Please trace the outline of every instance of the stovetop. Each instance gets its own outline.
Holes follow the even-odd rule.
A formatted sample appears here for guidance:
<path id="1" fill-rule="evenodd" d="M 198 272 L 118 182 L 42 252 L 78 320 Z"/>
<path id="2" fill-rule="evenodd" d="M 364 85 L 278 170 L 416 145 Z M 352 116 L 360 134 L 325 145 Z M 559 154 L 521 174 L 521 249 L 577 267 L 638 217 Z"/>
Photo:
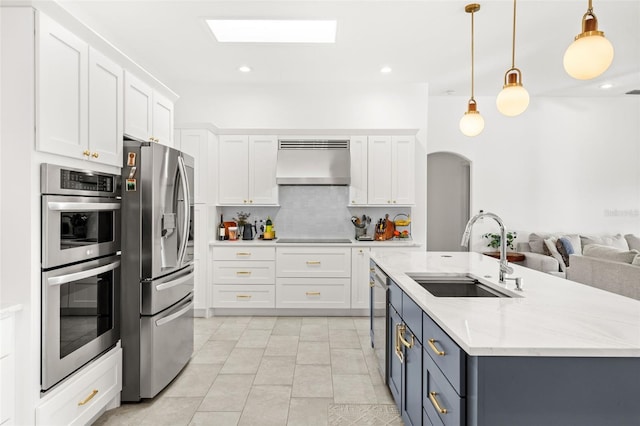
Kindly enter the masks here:
<path id="1" fill-rule="evenodd" d="M 304 244 L 331 243 L 342 243 L 349 244 L 352 242 L 350 239 L 342 238 L 281 238 L 277 240 L 277 243 L 297 243 Z"/>

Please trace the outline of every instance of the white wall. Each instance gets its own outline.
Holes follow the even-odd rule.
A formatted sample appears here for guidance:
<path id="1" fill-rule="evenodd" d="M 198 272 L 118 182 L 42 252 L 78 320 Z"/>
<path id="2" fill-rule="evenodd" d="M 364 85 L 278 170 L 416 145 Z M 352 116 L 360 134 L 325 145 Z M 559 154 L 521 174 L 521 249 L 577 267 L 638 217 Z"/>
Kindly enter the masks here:
<path id="1" fill-rule="evenodd" d="M 230 84 L 201 87 L 190 82 L 174 88 L 181 96 L 175 106 L 175 123 L 210 122 L 222 129 L 311 129 L 315 130 L 350 129 L 419 129 L 417 136 L 416 175 L 416 205 L 411 213 L 416 217 L 426 217 L 426 139 L 428 88 L 426 84 L 389 84 L 381 85 L 361 84 L 321 84 L 311 85 L 293 84 L 271 85 L 249 84 L 236 85 Z M 413 230 L 414 240 L 424 243 L 426 236 L 426 222 L 415 220 Z"/>
<path id="2" fill-rule="evenodd" d="M 428 152 L 449 151 L 458 153 L 472 160 L 472 212 L 482 209 L 496 213 L 504 219 L 508 228 L 523 233 L 533 232 L 628 233 L 640 234 L 640 96 L 629 96 L 622 97 L 574 98 L 533 98 L 528 110 L 519 117 L 507 118 L 497 112 L 494 97 L 477 97 L 479 110 L 485 118 L 486 127 L 482 134 L 474 138 L 463 137 L 458 128 L 458 121 L 465 111 L 467 98 L 459 97 L 431 97 L 429 103 Z M 495 229 L 495 224 L 487 223 L 489 231 Z"/>

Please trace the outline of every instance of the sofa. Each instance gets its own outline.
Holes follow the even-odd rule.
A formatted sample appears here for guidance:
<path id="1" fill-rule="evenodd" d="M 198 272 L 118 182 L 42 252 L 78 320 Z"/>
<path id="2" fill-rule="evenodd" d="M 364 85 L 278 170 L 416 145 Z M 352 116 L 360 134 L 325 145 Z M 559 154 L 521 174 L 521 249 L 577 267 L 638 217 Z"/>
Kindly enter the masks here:
<path id="1" fill-rule="evenodd" d="M 640 300 L 640 237 L 630 234 L 623 236 L 619 234 L 607 236 L 569 235 L 560 233 L 552 234 L 543 234 L 536 233 L 530 234 L 528 242 L 519 242 L 516 249 L 525 254 L 524 266 L 598 288 Z M 569 247 L 568 253 L 565 246 Z"/>

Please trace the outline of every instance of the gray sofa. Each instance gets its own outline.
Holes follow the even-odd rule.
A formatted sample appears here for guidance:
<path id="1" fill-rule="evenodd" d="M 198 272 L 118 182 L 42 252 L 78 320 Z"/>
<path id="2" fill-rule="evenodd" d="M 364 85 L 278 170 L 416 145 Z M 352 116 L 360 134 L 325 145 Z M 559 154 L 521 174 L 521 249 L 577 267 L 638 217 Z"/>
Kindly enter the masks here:
<path id="1" fill-rule="evenodd" d="M 640 265 L 635 257 L 636 250 L 640 250 L 640 238 L 631 234 L 599 237 L 576 235 L 570 237 L 576 247 L 575 254 L 570 254 L 567 267 L 558 253 L 551 255 L 542 253 L 545 244 L 540 242 L 554 235 L 550 234 L 531 234 L 528 242 L 517 242 L 517 250 L 525 254 L 525 260 L 522 264 L 527 267 L 558 276 L 564 277 L 570 280 L 640 300 Z M 583 256 L 583 249 L 587 252 Z"/>
<path id="2" fill-rule="evenodd" d="M 570 266 L 567 270 L 567 279 L 639 300 L 640 300 L 640 265 L 634 265 L 627 263 L 587 256 L 577 255 L 570 255 Z"/>

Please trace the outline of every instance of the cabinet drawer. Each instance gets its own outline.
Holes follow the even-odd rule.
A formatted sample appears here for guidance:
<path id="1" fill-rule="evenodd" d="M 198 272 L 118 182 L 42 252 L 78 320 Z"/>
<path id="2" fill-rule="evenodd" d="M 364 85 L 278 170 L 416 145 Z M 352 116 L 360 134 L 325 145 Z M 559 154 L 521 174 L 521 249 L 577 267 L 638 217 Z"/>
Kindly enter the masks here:
<path id="1" fill-rule="evenodd" d="M 12 313 L 0 319 L 0 358 L 4 357 L 8 355 L 13 352 L 14 344 L 13 329 L 14 331 L 14 318 Z"/>
<path id="2" fill-rule="evenodd" d="M 262 261 L 271 260 L 271 261 L 275 260 L 275 247 L 259 247 L 240 246 L 236 247 L 213 247 L 213 260 L 258 260 Z M 232 242 L 228 244 L 233 244 Z"/>
<path id="3" fill-rule="evenodd" d="M 349 248 L 324 248 L 320 247 L 294 248 L 286 247 L 288 248 L 278 248 L 276 253 L 277 259 L 277 277 L 328 277 L 337 278 L 342 277 L 349 278 L 351 274 L 351 256 Z"/>
<path id="4" fill-rule="evenodd" d="M 275 285 L 213 285 L 213 308 L 275 308 Z"/>
<path id="5" fill-rule="evenodd" d="M 347 278 L 307 278 L 303 279 L 297 278 L 277 278 L 276 308 L 350 308 L 350 280 Z"/>
<path id="6" fill-rule="evenodd" d="M 408 326 L 414 334 L 417 339 L 422 343 L 422 319 L 423 311 L 408 295 L 403 292 L 402 295 L 402 316 L 403 320 Z"/>
<path id="7" fill-rule="evenodd" d="M 397 284 L 391 280 L 388 280 L 389 288 L 389 292 L 388 294 L 389 298 L 389 302 L 394 308 L 398 313 L 402 315 L 402 298 L 403 292 Z"/>
<path id="8" fill-rule="evenodd" d="M 245 262 L 235 261 L 213 261 L 213 284 L 275 284 L 275 265 L 273 261 L 249 261 Z"/>
<path id="9" fill-rule="evenodd" d="M 424 349 L 432 360 L 437 365 L 459 395 L 465 396 L 466 376 L 465 372 L 466 354 L 426 313 L 423 313 L 423 343 Z"/>
<path id="10" fill-rule="evenodd" d="M 451 385 L 444 376 L 431 357 L 425 354 L 423 357 L 423 385 L 422 394 L 423 398 L 422 405 L 433 425 L 440 422 L 446 426 L 460 426 L 465 424 L 465 399 L 459 396 Z M 442 413 L 440 409 L 446 410 L 446 413 Z M 426 347 L 424 350 L 429 351 Z"/>
<path id="11" fill-rule="evenodd" d="M 63 384 L 51 394 L 46 397 L 46 401 L 36 408 L 36 425 L 83 425 L 88 423 L 90 419 L 100 412 L 122 389 L 121 379 L 122 373 L 122 349 L 118 347 L 102 358 L 96 361 L 67 382 Z"/>
<path id="12" fill-rule="evenodd" d="M 0 359 L 0 425 L 14 416 L 15 392 L 15 365 L 13 356 L 7 356 Z"/>

